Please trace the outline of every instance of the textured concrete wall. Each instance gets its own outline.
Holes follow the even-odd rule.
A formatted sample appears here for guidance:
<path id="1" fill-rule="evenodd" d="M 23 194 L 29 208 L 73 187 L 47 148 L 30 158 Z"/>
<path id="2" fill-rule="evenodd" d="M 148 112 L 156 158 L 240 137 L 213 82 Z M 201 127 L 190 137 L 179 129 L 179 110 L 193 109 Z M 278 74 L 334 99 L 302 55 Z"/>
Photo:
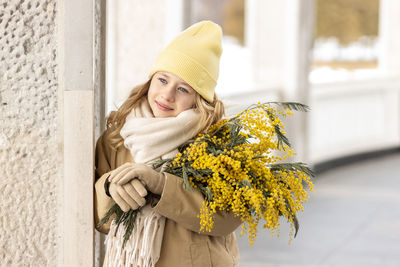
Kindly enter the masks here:
<path id="1" fill-rule="evenodd" d="M 0 0 L 0 160 L 0 266 L 56 266 L 57 258 L 57 181 L 59 167 L 58 160 L 58 94 L 56 53 L 56 0 L 45 0 L 15 1 Z"/>

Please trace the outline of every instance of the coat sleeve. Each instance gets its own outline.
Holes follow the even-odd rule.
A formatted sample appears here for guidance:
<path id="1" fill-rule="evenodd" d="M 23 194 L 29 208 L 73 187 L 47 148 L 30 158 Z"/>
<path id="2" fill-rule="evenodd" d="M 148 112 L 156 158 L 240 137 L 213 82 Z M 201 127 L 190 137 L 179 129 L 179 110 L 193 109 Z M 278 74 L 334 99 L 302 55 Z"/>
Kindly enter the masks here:
<path id="1" fill-rule="evenodd" d="M 103 233 L 108 233 L 112 219 L 112 218 L 105 224 L 100 227 L 96 226 L 106 213 L 115 203 L 112 198 L 108 197 L 105 192 L 104 184 L 109 175 L 111 171 L 110 161 L 111 153 L 111 147 L 105 142 L 105 136 L 106 130 L 99 138 L 96 143 L 95 154 L 95 174 L 94 197 L 94 216 L 95 226 L 97 230 Z"/>
<path id="2" fill-rule="evenodd" d="M 235 216 L 230 212 L 218 211 L 214 216 L 214 225 L 210 232 L 200 232 L 200 220 L 197 216 L 199 215 L 204 199 L 204 198 L 200 191 L 196 190 L 190 191 L 184 187 L 182 179 L 174 175 L 165 172 L 166 179 L 163 191 L 160 200 L 154 208 L 160 214 L 176 222 L 189 230 L 202 234 L 214 236 L 225 236 L 233 232 L 242 222 L 240 218 Z"/>

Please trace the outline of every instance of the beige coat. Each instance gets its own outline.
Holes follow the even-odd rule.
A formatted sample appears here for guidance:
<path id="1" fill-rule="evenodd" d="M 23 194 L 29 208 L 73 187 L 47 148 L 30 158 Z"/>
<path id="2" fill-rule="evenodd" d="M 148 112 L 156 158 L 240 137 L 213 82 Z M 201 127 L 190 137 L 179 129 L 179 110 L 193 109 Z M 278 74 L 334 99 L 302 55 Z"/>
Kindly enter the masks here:
<path id="1" fill-rule="evenodd" d="M 162 245 L 160 258 L 155 267 L 177 267 L 202 266 L 225 267 L 237 265 L 239 254 L 234 230 L 241 224 L 241 220 L 230 213 L 217 213 L 214 217 L 214 225 L 212 232 L 198 233 L 199 229 L 199 218 L 197 218 L 204 199 L 202 195 L 199 191 L 189 191 L 184 188 L 181 178 L 170 174 L 166 174 L 166 180 L 162 195 L 160 200 L 154 208 L 157 212 L 166 217 L 166 220 Z M 105 194 L 104 183 L 110 171 L 118 167 L 126 162 L 133 162 L 130 152 L 124 146 L 120 146 L 118 150 L 112 149 L 105 137 L 110 131 L 108 128 L 100 137 L 96 144 L 96 149 L 95 160 L 96 168 L 95 172 L 96 176 L 95 191 L 95 221 L 96 225 L 104 215 L 115 202 Z M 108 233 L 111 219 L 109 223 L 96 229 L 103 233 Z"/>

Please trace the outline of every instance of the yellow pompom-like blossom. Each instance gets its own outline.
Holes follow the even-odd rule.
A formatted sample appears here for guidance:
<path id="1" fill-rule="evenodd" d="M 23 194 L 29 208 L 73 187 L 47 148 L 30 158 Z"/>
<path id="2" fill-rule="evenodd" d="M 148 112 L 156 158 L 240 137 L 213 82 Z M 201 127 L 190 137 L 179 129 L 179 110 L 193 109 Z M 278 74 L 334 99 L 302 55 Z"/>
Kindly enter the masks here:
<path id="1" fill-rule="evenodd" d="M 182 177 L 189 186 L 201 191 L 206 196 L 199 214 L 200 222 L 200 231 L 211 231 L 214 225 L 213 215 L 220 211 L 232 212 L 244 222 L 242 226 L 242 233 L 247 232 L 251 245 L 256 237 L 258 224 L 263 220 L 263 227 L 270 229 L 271 234 L 279 233 L 279 217 L 284 216 L 291 226 L 290 239 L 297 231 L 298 225 L 296 217 L 299 211 L 303 211 L 303 205 L 309 198 L 303 185 L 307 185 L 310 191 L 314 190 L 310 177 L 314 174 L 302 163 L 281 163 L 282 159 L 286 159 L 296 155 L 285 137 L 284 126 L 279 116 L 293 115 L 291 107 L 300 108 L 290 103 L 284 112 L 268 104 L 259 104 L 247 109 L 230 119 L 224 119 L 211 126 L 207 132 L 199 134 L 195 140 L 173 159 L 167 171 Z"/>

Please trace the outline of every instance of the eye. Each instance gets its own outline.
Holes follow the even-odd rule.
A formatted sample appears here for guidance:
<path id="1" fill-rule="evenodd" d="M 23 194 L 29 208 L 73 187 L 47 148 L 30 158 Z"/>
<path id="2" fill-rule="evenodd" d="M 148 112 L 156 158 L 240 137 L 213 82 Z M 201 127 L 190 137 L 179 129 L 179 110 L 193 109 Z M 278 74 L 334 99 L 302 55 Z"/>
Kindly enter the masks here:
<path id="1" fill-rule="evenodd" d="M 162 78 L 158 78 L 161 82 L 165 84 L 166 82 L 166 80 Z"/>
<path id="2" fill-rule="evenodd" d="M 183 87 L 179 87 L 178 90 L 185 93 L 189 93 L 189 91 Z"/>

